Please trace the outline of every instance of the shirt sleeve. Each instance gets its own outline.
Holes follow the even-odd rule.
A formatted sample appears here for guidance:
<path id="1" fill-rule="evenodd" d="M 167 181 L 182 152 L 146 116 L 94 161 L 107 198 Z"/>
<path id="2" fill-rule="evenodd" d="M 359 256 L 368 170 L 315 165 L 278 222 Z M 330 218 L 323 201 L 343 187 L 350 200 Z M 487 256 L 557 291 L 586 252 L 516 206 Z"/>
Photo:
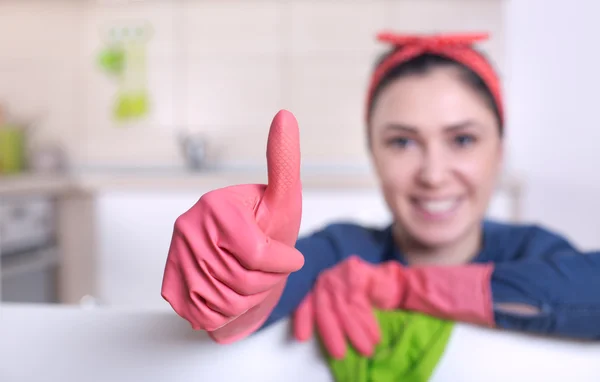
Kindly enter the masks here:
<path id="1" fill-rule="evenodd" d="M 495 320 L 498 327 L 541 334 L 546 334 L 579 339 L 600 339 L 600 252 L 580 252 L 562 238 L 546 232 L 541 232 L 531 241 L 526 250 L 527 255 L 519 260 L 496 264 L 491 281 Z M 506 304 L 522 304 L 535 308 L 535 312 L 517 314 L 499 305 Z"/>
<path id="2" fill-rule="evenodd" d="M 356 255 L 371 263 L 378 263 L 382 261 L 386 252 L 384 249 L 388 231 L 364 227 L 356 224 L 339 222 L 332 224 L 319 231 L 297 241 L 296 248 L 304 255 L 305 263 L 303 268 L 289 276 L 283 293 L 280 300 L 263 326 L 263 328 L 268 326 L 275 322 L 292 314 L 313 287 L 320 273 L 326 269 L 330 268 L 352 255 Z"/>
<path id="3" fill-rule="evenodd" d="M 263 326 L 264 328 L 281 319 L 288 316 L 298 307 L 300 303 L 312 288 L 320 272 L 333 266 L 341 260 L 340 251 L 334 239 L 328 230 L 326 229 L 300 239 L 296 242 L 296 248 L 304 255 L 305 261 L 303 268 L 289 276 L 283 293 L 278 303 Z"/>

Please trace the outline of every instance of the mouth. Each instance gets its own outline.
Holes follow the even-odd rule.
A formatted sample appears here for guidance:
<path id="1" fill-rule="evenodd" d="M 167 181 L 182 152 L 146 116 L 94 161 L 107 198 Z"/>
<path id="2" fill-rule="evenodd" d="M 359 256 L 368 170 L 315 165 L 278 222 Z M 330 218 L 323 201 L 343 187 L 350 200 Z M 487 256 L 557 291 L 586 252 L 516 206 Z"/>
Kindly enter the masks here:
<path id="1" fill-rule="evenodd" d="M 463 199 L 459 197 L 452 197 L 454 198 L 434 199 L 426 199 L 416 198 L 412 199 L 412 203 L 421 216 L 431 220 L 437 220 L 446 219 L 452 216 L 458 209 Z"/>

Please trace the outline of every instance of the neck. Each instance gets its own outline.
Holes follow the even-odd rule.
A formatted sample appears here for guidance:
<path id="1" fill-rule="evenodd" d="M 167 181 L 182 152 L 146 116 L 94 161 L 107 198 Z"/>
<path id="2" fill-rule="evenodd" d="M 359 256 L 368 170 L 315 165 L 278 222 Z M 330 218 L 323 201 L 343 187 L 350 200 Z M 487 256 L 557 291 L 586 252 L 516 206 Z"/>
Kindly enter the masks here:
<path id="1" fill-rule="evenodd" d="M 452 243 L 448 243 L 441 246 L 427 246 L 420 243 L 412 238 L 404 231 L 398 225 L 394 225 L 393 233 L 396 244 L 400 246 L 407 262 L 411 265 L 457 265 L 467 263 L 477 256 L 481 246 L 483 235 L 481 224 Z"/>

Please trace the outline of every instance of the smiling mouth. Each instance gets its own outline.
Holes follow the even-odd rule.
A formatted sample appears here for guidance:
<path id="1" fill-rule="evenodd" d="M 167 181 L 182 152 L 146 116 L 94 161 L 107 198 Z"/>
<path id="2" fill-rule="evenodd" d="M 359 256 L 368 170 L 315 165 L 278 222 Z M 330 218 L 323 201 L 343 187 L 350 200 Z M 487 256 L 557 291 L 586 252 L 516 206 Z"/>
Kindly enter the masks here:
<path id="1" fill-rule="evenodd" d="M 412 200 L 413 205 L 422 213 L 426 216 L 436 218 L 445 217 L 453 213 L 458 207 L 462 199 L 458 197 L 453 198 L 439 199 L 434 200 L 428 199 L 420 199 L 416 198 Z"/>

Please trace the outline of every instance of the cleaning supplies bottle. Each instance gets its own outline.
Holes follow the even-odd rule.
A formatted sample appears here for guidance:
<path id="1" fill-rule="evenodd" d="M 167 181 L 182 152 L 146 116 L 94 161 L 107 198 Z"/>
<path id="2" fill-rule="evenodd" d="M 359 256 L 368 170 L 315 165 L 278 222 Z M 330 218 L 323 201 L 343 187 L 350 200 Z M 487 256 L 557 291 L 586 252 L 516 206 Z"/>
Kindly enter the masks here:
<path id="1" fill-rule="evenodd" d="M 0 106 L 0 175 L 13 174 L 22 172 L 25 167 L 25 134 L 23 129 L 15 124 L 9 123 L 4 110 Z"/>

